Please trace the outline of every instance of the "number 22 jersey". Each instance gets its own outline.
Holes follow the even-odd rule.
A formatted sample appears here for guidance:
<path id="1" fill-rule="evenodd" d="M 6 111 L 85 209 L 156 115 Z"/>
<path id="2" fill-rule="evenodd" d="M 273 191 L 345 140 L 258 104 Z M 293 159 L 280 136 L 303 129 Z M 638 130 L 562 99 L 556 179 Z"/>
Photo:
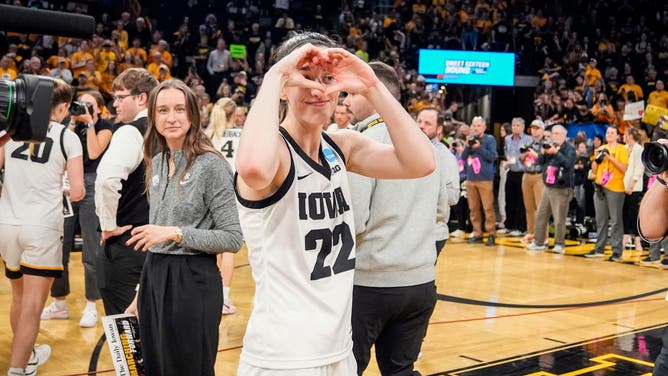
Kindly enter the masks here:
<path id="1" fill-rule="evenodd" d="M 352 349 L 351 324 L 352 291 L 355 260 L 354 225 L 344 157 L 339 148 L 326 134 L 322 133 L 318 162 L 312 160 L 282 127 L 281 130 L 291 155 L 291 165 L 287 178 L 278 191 L 268 198 L 258 201 L 244 200 L 237 191 L 237 200 L 241 224 L 247 246 L 255 287 L 254 309 L 247 326 L 241 360 L 254 366 L 272 369 L 290 369 L 318 367 L 337 362 L 347 357 Z"/>

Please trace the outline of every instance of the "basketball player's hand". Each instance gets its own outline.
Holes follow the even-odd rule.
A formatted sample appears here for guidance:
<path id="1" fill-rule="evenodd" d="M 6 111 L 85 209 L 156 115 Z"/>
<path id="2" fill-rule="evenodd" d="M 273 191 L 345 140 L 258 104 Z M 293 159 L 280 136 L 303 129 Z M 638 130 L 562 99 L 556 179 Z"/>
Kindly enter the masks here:
<path id="1" fill-rule="evenodd" d="M 175 240 L 177 227 L 169 226 L 145 225 L 134 228 L 131 233 L 132 237 L 126 242 L 126 246 L 130 246 L 135 243 L 134 249 L 136 252 L 140 250 L 144 252 L 154 245 L 168 241 Z"/>
<path id="2" fill-rule="evenodd" d="M 127 226 L 118 227 L 115 229 L 111 231 L 102 231 L 102 239 L 105 241 L 110 238 L 115 236 L 119 236 L 121 235 L 132 228 L 132 226 L 130 225 L 125 225 Z"/>
<path id="3" fill-rule="evenodd" d="M 369 90 L 373 86 L 379 82 L 371 68 L 368 64 L 355 55 L 344 49 L 338 48 L 330 48 L 325 50 L 326 60 L 322 63 L 325 70 L 334 76 L 337 83 L 327 86 L 327 93 L 338 91 L 347 91 L 352 93 L 365 95 Z"/>
<path id="4" fill-rule="evenodd" d="M 322 47 L 316 47 L 311 44 L 307 44 L 295 50 L 275 64 L 270 70 L 277 72 L 282 76 L 283 83 L 283 87 L 300 87 L 320 90 L 324 92 L 325 88 L 321 83 L 306 77 L 303 73 L 312 74 L 316 71 L 320 71 L 322 64 Z"/>
<path id="5" fill-rule="evenodd" d="M 138 292 L 137 292 L 133 300 L 130 304 L 126 309 L 124 313 L 133 315 L 139 318 L 139 313 L 137 307 L 138 296 Z"/>

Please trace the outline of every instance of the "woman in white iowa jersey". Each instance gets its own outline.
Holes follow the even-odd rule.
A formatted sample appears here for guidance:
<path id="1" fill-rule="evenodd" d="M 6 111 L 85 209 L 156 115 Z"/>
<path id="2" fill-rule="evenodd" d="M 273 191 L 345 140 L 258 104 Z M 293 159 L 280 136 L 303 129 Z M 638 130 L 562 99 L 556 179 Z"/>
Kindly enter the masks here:
<path id="1" fill-rule="evenodd" d="M 45 140 L 38 144 L 10 141 L 0 148 L 0 169 L 5 166 L 5 185 L 0 198 L 0 255 L 5 264 L 5 274 L 11 280 L 12 300 L 10 311 L 11 326 L 14 337 L 12 341 L 9 375 L 34 374 L 36 367 L 46 361 L 50 352 L 44 344 L 33 349 L 40 325 L 40 315 L 55 277 L 60 277 L 62 273 L 63 203 L 63 174 L 67 172 L 70 185 L 70 200 L 80 201 L 85 195 L 83 176 L 82 147 L 78 137 L 61 123 L 67 114 L 72 95 L 72 88 L 62 80 L 54 80 L 50 120 Z M 34 109 L 39 112 L 47 109 Z"/>
<path id="2" fill-rule="evenodd" d="M 287 40 L 277 50 L 273 67 L 268 71 L 245 124 L 236 158 L 238 176 L 236 183 L 240 219 L 256 286 L 254 309 L 247 327 L 238 373 L 242 375 L 356 375 L 356 366 L 352 355 L 351 312 L 354 259 L 354 235 L 346 170 L 377 178 L 413 178 L 425 176 L 435 169 L 430 143 L 421 133 L 413 120 L 376 77 L 368 65 L 321 34 L 303 32 Z M 393 145 L 381 145 L 355 132 L 346 130 L 328 135 L 321 132 L 322 126 L 329 122 L 341 90 L 362 95 L 369 99 L 387 123 Z"/>

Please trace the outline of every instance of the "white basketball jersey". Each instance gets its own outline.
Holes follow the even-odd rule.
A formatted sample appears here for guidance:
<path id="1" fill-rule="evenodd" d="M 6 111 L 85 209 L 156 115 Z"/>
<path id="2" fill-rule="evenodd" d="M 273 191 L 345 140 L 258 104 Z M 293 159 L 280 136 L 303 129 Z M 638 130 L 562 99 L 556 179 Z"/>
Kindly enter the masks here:
<path id="1" fill-rule="evenodd" d="M 0 223 L 14 225 L 33 225 L 49 227 L 61 231 L 63 230 L 63 176 L 66 170 L 65 153 L 69 159 L 82 155 L 82 147 L 78 138 L 73 132 L 66 130 L 62 124 L 51 122 L 45 140 L 41 143 L 33 145 L 31 153 L 30 144 L 11 140 L 5 145 L 5 185 L 0 198 Z M 60 138 L 63 131 L 64 154 L 62 150 Z"/>
<path id="2" fill-rule="evenodd" d="M 226 159 L 230 164 L 233 170 L 236 171 L 235 162 L 235 155 L 239 145 L 242 129 L 240 128 L 232 128 L 230 129 L 225 129 L 222 137 L 218 137 L 214 134 L 212 135 L 211 140 L 213 145 L 215 149 L 221 152 Z"/>
<path id="3" fill-rule="evenodd" d="M 272 369 L 292 369 L 318 367 L 340 361 L 350 354 L 352 348 L 351 329 L 352 290 L 355 261 L 354 225 L 344 157 L 337 145 L 324 133 L 321 137 L 320 162 L 311 160 L 285 130 L 281 129 L 291 154 L 292 161 L 289 174 L 280 189 L 272 196 L 260 201 L 247 201 L 237 195 L 240 220 L 247 246 L 255 284 L 254 309 L 247 325 L 241 359 L 253 366 Z"/>

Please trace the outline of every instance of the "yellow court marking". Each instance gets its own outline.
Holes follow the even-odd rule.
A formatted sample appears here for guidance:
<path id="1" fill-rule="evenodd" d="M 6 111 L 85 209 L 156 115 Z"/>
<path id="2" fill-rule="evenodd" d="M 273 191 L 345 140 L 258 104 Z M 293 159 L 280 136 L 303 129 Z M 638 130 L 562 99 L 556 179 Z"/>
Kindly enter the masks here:
<path id="1" fill-rule="evenodd" d="M 615 360 L 619 360 L 642 365 L 649 367 L 654 367 L 653 363 L 620 355 L 616 354 L 606 354 L 589 359 L 593 362 L 597 364 L 584 368 L 559 375 L 544 371 L 529 374 L 525 376 L 574 376 L 588 374 L 596 371 L 614 367 L 617 364 Z M 653 373 L 649 372 L 640 376 L 649 376 Z"/>

